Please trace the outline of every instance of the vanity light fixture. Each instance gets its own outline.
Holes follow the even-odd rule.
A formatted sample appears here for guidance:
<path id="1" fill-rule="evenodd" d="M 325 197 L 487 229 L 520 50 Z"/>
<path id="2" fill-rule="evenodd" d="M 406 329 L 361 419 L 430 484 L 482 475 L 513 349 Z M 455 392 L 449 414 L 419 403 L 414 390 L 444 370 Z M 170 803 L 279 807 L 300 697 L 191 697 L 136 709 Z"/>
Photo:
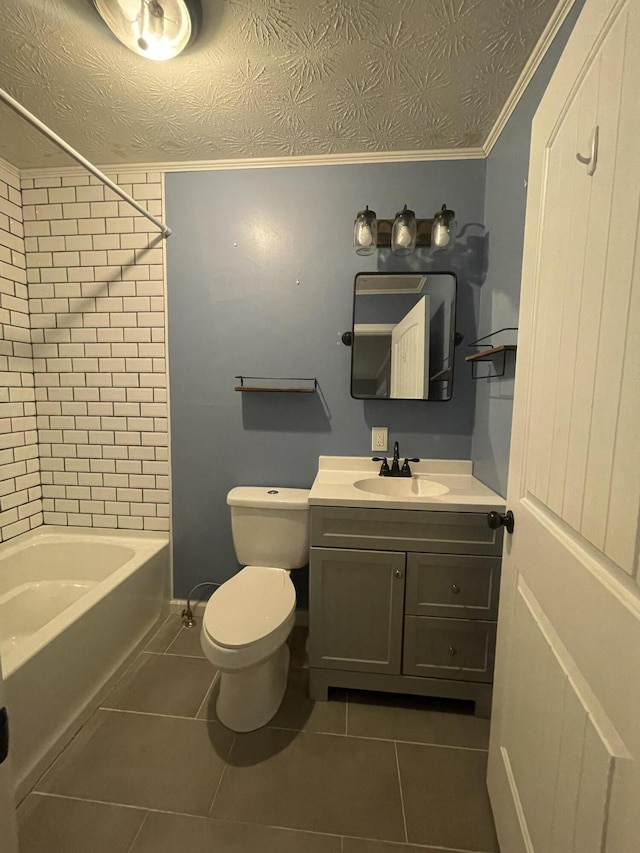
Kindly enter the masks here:
<path id="1" fill-rule="evenodd" d="M 354 235 L 353 240 L 356 253 L 360 255 L 370 255 L 376 250 L 378 241 L 378 227 L 375 211 L 369 210 L 368 204 L 364 211 L 359 211 L 354 223 Z"/>
<path id="2" fill-rule="evenodd" d="M 455 217 L 455 212 L 447 208 L 446 204 L 443 204 L 441 210 L 435 215 L 432 228 L 431 242 L 433 248 L 438 249 L 451 248 L 455 241 L 457 223 Z"/>
<path id="3" fill-rule="evenodd" d="M 183 51 L 197 35 L 202 19 L 202 10 L 200 0 L 93 0 L 96 9 L 114 35 L 127 47 L 139 55 L 149 59 L 161 61 L 173 58 Z"/>
<path id="4" fill-rule="evenodd" d="M 416 248 L 417 225 L 414 211 L 407 208 L 406 203 L 401 211 L 397 213 L 392 227 L 391 242 L 391 247 L 394 254 L 400 256 L 412 253 Z"/>
<path id="5" fill-rule="evenodd" d="M 375 213 L 367 207 L 358 213 L 354 222 L 354 248 L 359 255 L 371 255 L 379 248 L 390 247 L 393 253 L 398 256 L 410 254 L 417 248 L 430 248 L 434 250 L 449 250 L 454 246 L 457 226 L 454 211 L 447 208 L 445 203 L 432 219 L 417 219 L 414 212 L 405 205 L 402 210 L 397 213 L 395 219 L 377 219 Z"/>

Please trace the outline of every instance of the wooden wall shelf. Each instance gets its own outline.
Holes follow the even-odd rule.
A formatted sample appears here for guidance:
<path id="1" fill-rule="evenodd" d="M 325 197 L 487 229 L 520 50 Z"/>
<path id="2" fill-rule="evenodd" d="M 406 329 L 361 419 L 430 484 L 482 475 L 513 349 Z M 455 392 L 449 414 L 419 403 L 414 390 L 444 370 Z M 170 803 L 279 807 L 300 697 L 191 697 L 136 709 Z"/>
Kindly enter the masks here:
<path id="1" fill-rule="evenodd" d="M 268 377 L 236 376 L 240 381 L 240 385 L 235 386 L 234 390 L 238 392 L 249 393 L 261 392 L 265 393 L 315 393 L 318 383 L 316 378 L 284 378 Z M 250 385 L 246 383 L 250 380 Z"/>
<path id="2" fill-rule="evenodd" d="M 472 362 L 472 379 L 479 379 L 499 378 L 504 376 L 506 368 L 506 357 L 508 352 L 513 352 L 514 356 L 518 346 L 514 344 L 508 344 L 488 348 L 465 357 L 465 361 Z M 493 361 L 495 357 L 502 357 L 501 367 L 499 371 L 479 376 L 476 370 L 476 366 L 479 362 L 488 361 Z"/>
<path id="3" fill-rule="evenodd" d="M 483 360 L 486 356 L 490 356 L 501 352 L 512 351 L 517 351 L 517 345 L 513 345 L 504 345 L 493 347 L 465 357 L 465 361 Z"/>
<path id="4" fill-rule="evenodd" d="M 511 343 L 491 346 L 489 339 L 506 332 L 518 332 L 518 327 L 506 327 L 495 331 L 476 340 L 469 344 L 470 347 L 475 347 L 484 346 L 485 348 L 465 357 L 465 361 L 472 362 L 472 378 L 477 379 L 481 378 L 485 379 L 502 377 L 505 374 L 507 353 L 513 352 L 515 357 L 515 353 L 517 349 L 517 344 Z M 479 362 L 488 361 L 493 362 L 495 358 L 501 358 L 501 370 L 483 375 L 478 375 L 476 368 Z"/>

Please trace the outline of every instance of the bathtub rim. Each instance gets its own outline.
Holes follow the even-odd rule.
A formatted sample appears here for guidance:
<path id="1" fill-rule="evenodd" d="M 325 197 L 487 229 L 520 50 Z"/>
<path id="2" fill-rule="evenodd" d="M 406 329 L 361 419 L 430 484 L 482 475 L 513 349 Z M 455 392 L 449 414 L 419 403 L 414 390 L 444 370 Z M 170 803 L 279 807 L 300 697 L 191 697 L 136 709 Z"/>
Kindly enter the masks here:
<path id="1" fill-rule="evenodd" d="M 169 534 L 155 531 L 133 531 L 121 529 L 91 528 L 44 525 L 0 544 L 0 573 L 2 569 L 2 559 L 36 544 L 77 542 L 128 545 L 135 551 L 131 557 L 115 569 L 103 580 L 99 582 L 79 599 L 64 609 L 16 648 L 2 653 L 1 664 L 5 682 L 36 655 L 40 649 L 57 638 L 66 627 L 92 608 L 112 589 L 121 583 L 147 561 L 169 546 Z"/>

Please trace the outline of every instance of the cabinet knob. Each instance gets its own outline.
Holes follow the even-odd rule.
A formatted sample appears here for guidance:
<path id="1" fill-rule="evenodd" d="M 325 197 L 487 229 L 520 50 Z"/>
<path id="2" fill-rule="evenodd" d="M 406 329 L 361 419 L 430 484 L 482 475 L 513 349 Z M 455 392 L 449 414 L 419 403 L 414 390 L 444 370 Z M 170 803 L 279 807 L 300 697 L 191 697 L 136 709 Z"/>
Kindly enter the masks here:
<path id="1" fill-rule="evenodd" d="M 450 656 L 454 657 L 457 653 L 456 649 L 452 646 L 450 646 L 448 650 Z"/>
<path id="2" fill-rule="evenodd" d="M 396 570 L 395 573 L 395 577 L 398 578 L 402 578 L 403 576 L 403 572 L 400 570 Z"/>
<path id="3" fill-rule="evenodd" d="M 460 588 L 457 584 L 453 583 L 451 587 L 453 593 L 455 594 L 459 594 L 460 592 Z"/>

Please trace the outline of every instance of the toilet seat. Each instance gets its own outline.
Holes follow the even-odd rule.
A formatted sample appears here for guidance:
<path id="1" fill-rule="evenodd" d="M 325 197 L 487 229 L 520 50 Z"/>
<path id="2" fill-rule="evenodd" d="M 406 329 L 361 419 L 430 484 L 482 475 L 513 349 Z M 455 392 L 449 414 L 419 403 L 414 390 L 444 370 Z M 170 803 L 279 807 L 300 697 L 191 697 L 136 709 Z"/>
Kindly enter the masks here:
<path id="1" fill-rule="evenodd" d="M 227 649 L 243 649 L 265 640 L 280 629 L 290 618 L 295 611 L 296 599 L 295 590 L 287 570 L 262 566 L 247 566 L 220 586 L 207 603 L 201 627 L 210 640 L 218 646 Z"/>

